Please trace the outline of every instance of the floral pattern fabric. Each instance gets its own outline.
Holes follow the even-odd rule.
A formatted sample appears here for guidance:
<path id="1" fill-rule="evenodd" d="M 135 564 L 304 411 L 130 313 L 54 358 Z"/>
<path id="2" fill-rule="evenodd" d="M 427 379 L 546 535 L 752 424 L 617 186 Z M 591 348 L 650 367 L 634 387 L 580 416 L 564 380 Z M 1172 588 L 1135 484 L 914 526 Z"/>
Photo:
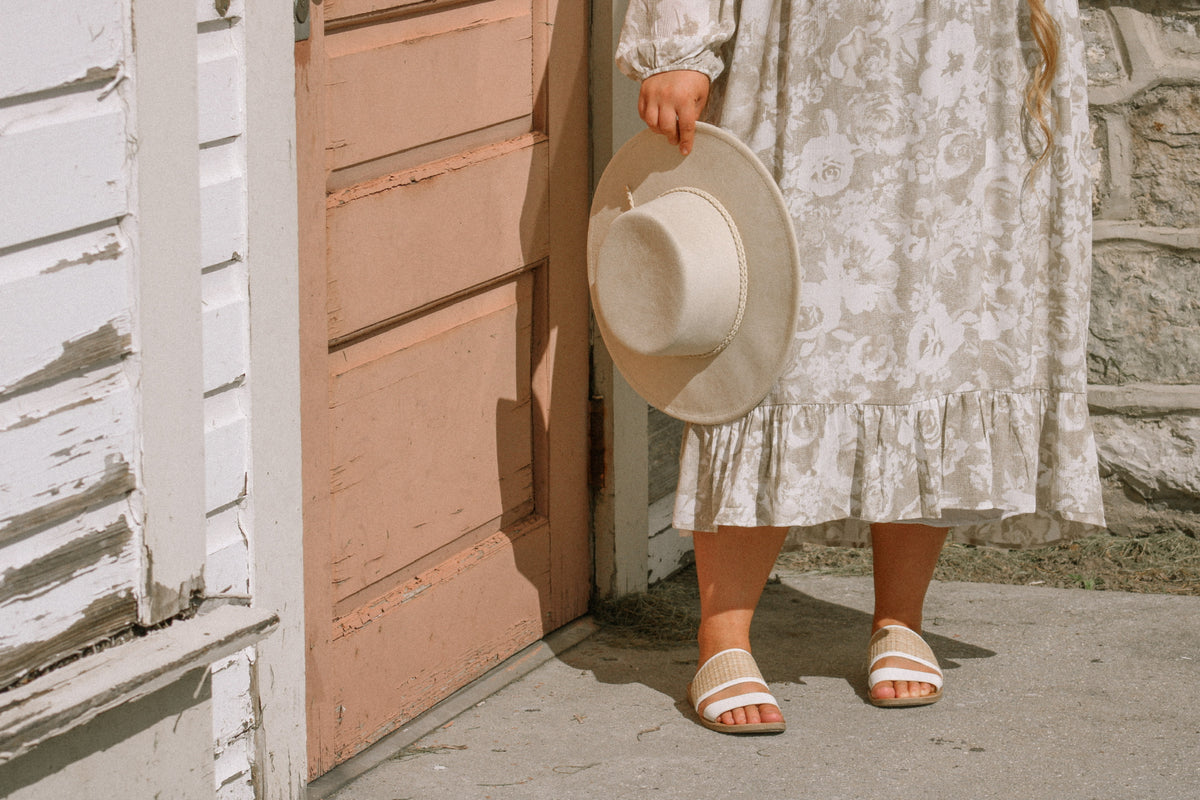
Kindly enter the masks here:
<path id="1" fill-rule="evenodd" d="M 804 264 L 800 317 L 787 369 L 764 401 L 741 420 L 721 425 L 689 425 L 685 432 L 674 522 L 682 530 L 716 530 L 717 526 L 789 525 L 806 541 L 865 544 L 870 521 L 916 521 L 949 527 L 957 540 L 1022 547 L 1076 535 L 1105 524 L 1086 394 L 1086 350 L 1090 286 L 1092 165 L 1083 48 L 1075 0 L 1050 0 L 1047 7 L 1060 25 L 1060 61 L 1047 111 L 1057 118 L 1054 148 L 1043 168 L 1030 172 L 1043 143 L 1023 111 L 1025 85 L 1040 54 L 1029 32 L 1025 0 L 631 0 L 616 58 L 623 71 L 637 79 L 671 69 L 696 69 L 715 79 L 707 117 L 745 141 L 775 175 L 792 214 Z"/>

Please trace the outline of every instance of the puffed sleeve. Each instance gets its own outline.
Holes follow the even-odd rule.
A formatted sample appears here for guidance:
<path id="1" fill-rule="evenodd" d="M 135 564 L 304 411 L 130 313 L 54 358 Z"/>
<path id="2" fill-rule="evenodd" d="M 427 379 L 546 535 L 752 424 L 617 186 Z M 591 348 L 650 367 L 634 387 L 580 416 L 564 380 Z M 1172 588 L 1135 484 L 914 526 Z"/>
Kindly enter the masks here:
<path id="1" fill-rule="evenodd" d="M 713 80 L 724 70 L 721 47 L 733 37 L 736 29 L 735 0 L 630 0 L 616 54 L 616 63 L 623 73 L 638 81 L 667 70 L 686 69 L 700 71 Z"/>

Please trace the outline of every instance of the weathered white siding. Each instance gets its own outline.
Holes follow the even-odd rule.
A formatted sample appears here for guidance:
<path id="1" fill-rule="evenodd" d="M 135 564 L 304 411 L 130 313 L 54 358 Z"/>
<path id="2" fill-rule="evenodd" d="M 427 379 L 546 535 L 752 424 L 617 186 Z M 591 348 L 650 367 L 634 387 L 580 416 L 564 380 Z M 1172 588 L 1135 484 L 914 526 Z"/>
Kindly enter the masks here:
<path id="1" fill-rule="evenodd" d="M 250 453 L 249 391 L 249 268 L 247 256 L 247 196 L 245 86 L 246 77 L 244 5 L 240 0 L 229 3 L 198 0 L 198 80 L 205 415 L 206 595 L 250 598 L 251 499 L 249 495 Z M 218 800 L 251 800 L 254 796 L 253 772 L 256 723 L 251 696 L 255 648 L 250 648 L 212 666 L 216 789 Z"/>
<path id="2" fill-rule="evenodd" d="M 252 767 L 254 760 L 254 731 L 258 723 L 249 689 L 255 658 L 255 648 L 249 648 L 213 664 L 212 669 L 213 712 L 213 734 L 215 738 L 215 781 L 218 800 L 253 799 L 254 795 Z"/>
<path id="3" fill-rule="evenodd" d="M 121 744 L 128 768 L 100 776 L 85 757 L 25 788 L 23 796 L 79 796 L 120 783 L 138 797 L 301 798 L 304 772 L 302 603 L 299 583 L 300 522 L 296 267 L 291 6 L 265 5 L 246 21 L 244 0 L 48 0 L 26 5 L 0 0 L 0 169 L 9 198 L 0 221 L 0 688 L 132 625 L 158 623 L 213 597 L 233 600 L 234 606 L 204 603 L 198 615 L 58 667 L 0 696 L 0 787 L 13 763 L 43 768 L 54 749 L 39 743 L 96 735 L 87 720 L 101 709 L 123 709 L 162 680 L 161 663 L 140 665 L 137 644 L 155 642 L 174 674 L 212 673 L 213 701 L 190 678 L 177 710 L 142 704 L 150 722 L 142 751 Z M 272 569 L 253 564 L 254 501 L 268 541 L 258 543 Z M 152 756 L 164 741 L 181 756 L 167 765 Z M 255 246 L 257 254 L 256 308 L 249 304 Z M 251 394 L 250 360 L 259 372 L 258 392 Z M 251 184 L 267 201 L 250 206 Z M 36 720 L 23 711 L 29 702 L 42 709 Z M 288 636 L 268 636 L 278 620 Z"/>
<path id="4" fill-rule="evenodd" d="M 126 4 L 120 0 L 49 0 L 6 13 L 0 36 L 0 162 L 7 198 L 0 224 L 0 565 L 0 687 L 134 623 L 142 580 L 141 531 L 134 493 L 137 470 L 137 398 L 133 380 L 133 276 L 131 200 L 130 98 L 124 77 L 130 47 Z"/>
<path id="5" fill-rule="evenodd" d="M 206 595 L 249 597 L 249 569 L 250 505 L 247 491 L 249 470 L 248 373 L 249 298 L 246 253 L 245 74 L 244 3 L 198 0 L 198 89 L 201 202 L 201 246 L 203 307 L 207 539 Z"/>

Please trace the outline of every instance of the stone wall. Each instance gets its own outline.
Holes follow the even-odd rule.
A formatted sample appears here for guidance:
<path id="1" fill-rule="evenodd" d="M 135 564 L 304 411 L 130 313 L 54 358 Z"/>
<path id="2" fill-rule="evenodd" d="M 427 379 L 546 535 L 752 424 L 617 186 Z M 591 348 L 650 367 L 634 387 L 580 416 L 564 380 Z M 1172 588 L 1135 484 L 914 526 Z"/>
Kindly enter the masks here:
<path id="1" fill-rule="evenodd" d="M 1087 54 L 1094 141 L 1101 154 L 1096 176 L 1093 298 L 1089 355 L 1091 402 L 1110 527 L 1119 534 L 1138 534 L 1173 528 L 1200 534 L 1200 0 L 1124 0 L 1120 2 L 1081 1 L 1081 15 L 1088 42 Z"/>

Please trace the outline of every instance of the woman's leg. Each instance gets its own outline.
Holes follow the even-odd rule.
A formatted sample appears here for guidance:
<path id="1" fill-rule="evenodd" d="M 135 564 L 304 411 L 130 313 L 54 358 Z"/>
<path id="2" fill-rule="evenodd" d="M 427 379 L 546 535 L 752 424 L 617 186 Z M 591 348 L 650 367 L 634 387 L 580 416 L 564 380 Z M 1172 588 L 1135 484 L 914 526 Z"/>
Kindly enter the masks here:
<path id="1" fill-rule="evenodd" d="M 886 625 L 900 624 L 920 633 L 925 596 L 947 534 L 947 529 L 930 526 L 890 523 L 875 523 L 871 525 L 874 571 L 875 607 L 872 633 Z M 926 696 L 935 692 L 935 686 L 924 682 L 882 681 L 870 691 L 876 699 Z M 879 662 L 878 667 L 898 667 L 924 671 L 930 671 L 921 664 L 897 657 L 890 657 Z"/>
<path id="2" fill-rule="evenodd" d="M 700 666 L 719 651 L 731 648 L 750 650 L 749 631 L 752 618 L 762 592 L 786 536 L 787 528 L 743 528 L 723 527 L 716 533 L 694 532 L 694 545 L 701 604 L 701 619 L 698 636 Z M 779 709 L 771 705 L 753 705 L 734 709 L 721 715 L 719 721 L 726 724 L 739 724 L 783 721 Z M 763 691 L 757 684 L 740 684 L 716 694 L 704 704 L 748 691 Z"/>

